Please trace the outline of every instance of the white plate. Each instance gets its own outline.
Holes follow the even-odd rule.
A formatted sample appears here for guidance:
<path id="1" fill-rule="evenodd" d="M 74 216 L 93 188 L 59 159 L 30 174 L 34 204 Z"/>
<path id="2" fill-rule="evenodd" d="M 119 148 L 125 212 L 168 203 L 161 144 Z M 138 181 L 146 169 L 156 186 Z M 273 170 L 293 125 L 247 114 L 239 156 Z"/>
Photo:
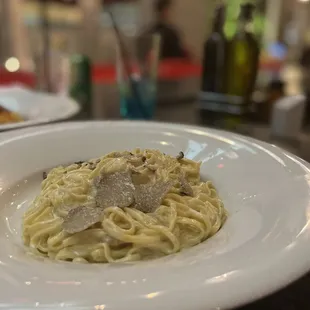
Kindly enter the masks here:
<path id="1" fill-rule="evenodd" d="M 37 307 L 56 309 L 63 307 L 71 309 L 156 310 L 160 309 L 183 310 L 229 309 L 252 301 L 281 288 L 306 273 L 310 266 L 310 229 L 309 225 L 310 207 L 309 164 L 273 146 L 232 134 L 204 128 L 155 123 L 121 122 L 92 122 L 61 124 L 23 130 L 0 143 L 0 184 L 2 193 L 0 200 L 0 305 L 12 309 L 31 309 Z M 135 147 L 154 148 L 175 156 L 182 149 L 188 158 L 202 161 L 202 177 L 213 181 L 229 212 L 228 220 L 220 232 L 204 243 L 175 255 L 151 261 L 119 265 L 83 265 L 39 260 L 26 256 L 21 243 L 20 228 L 22 215 L 39 189 L 43 170 L 64 163 L 91 158 L 116 150 L 131 149 Z"/>
<path id="2" fill-rule="evenodd" d="M 14 86 L 10 87 L 0 87 L 0 105 L 11 111 L 18 113 L 25 119 L 25 121 L 16 123 L 0 124 L 0 131 L 19 128 L 68 119 L 68 118 L 72 117 L 78 113 L 80 109 L 79 105 L 73 100 L 67 97 L 58 95 L 53 95 L 46 93 L 35 92 L 18 86 Z"/>

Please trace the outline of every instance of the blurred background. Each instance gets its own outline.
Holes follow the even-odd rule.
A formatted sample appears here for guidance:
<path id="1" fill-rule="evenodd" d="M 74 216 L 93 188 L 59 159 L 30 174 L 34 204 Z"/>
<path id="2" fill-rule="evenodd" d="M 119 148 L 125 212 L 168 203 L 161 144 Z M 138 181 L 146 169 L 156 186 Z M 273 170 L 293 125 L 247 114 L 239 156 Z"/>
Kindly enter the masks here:
<path id="1" fill-rule="evenodd" d="M 310 0 L 231 0 L 227 1 L 205 0 L 182 0 L 168 1 L 142 0 L 0 0 L 0 85 L 19 83 L 33 89 L 72 96 L 77 100 L 76 89 L 83 90 L 87 99 L 83 106 L 83 113 L 79 117 L 85 119 L 120 119 L 120 97 L 115 66 L 117 59 L 115 31 L 108 12 L 112 12 L 123 36 L 130 40 L 135 40 L 145 33 L 159 32 L 162 36 L 158 72 L 157 108 L 154 116 L 155 120 L 204 125 L 233 130 L 267 140 L 274 136 L 293 148 L 308 131 L 309 115 L 308 100 L 310 93 Z M 241 105 L 247 106 L 246 113 L 241 113 L 237 118 L 229 112 L 236 103 L 228 102 L 227 94 L 235 96 L 236 92 L 229 93 L 228 86 L 233 80 L 246 81 L 245 75 L 241 76 L 238 67 L 230 64 L 236 64 L 243 54 L 244 67 L 249 73 L 254 85 L 244 85 L 245 93 Z M 211 87 L 208 79 L 229 82 L 225 92 Z M 75 86 L 72 78 L 73 67 L 84 75 L 84 81 Z M 233 51 L 225 48 L 227 44 L 237 49 L 236 59 L 231 60 L 231 56 L 221 59 L 217 57 L 224 49 L 228 55 L 233 55 Z M 225 97 L 215 109 L 214 93 L 225 93 Z M 249 46 L 240 50 L 238 41 L 244 34 Z M 216 35 L 223 32 L 225 44 L 221 48 Z M 278 104 L 281 98 L 291 103 Z M 252 5 L 248 14 L 244 5 Z M 283 118 L 288 121 L 285 129 L 283 123 Z M 219 63 L 223 64 L 216 67 L 211 64 Z M 255 57 L 250 53 L 258 50 Z M 226 68 L 220 75 L 222 65 Z M 215 104 L 222 100 L 217 97 Z"/>

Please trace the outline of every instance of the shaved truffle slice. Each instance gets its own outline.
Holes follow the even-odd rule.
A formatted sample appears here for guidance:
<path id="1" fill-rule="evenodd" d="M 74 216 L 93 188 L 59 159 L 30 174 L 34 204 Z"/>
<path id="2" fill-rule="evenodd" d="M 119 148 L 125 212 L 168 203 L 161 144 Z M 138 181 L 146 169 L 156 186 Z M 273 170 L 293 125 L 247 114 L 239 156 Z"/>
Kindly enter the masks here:
<path id="1" fill-rule="evenodd" d="M 78 162 L 75 162 L 73 163 L 79 166 L 83 166 L 81 165 L 85 162 L 81 161 L 76 161 Z"/>
<path id="2" fill-rule="evenodd" d="M 47 177 L 47 172 L 43 172 L 43 179 L 44 181 Z"/>
<path id="3" fill-rule="evenodd" d="M 103 214 L 103 209 L 95 207 L 77 206 L 79 207 L 74 208 L 69 211 L 67 216 L 64 218 L 63 227 L 64 231 L 68 233 L 73 234 L 85 230 L 96 223 L 99 222 Z"/>
<path id="4" fill-rule="evenodd" d="M 185 195 L 193 197 L 194 195 L 193 189 L 192 188 L 188 181 L 186 179 L 184 173 L 182 176 L 181 174 L 180 181 L 181 189 L 181 193 L 185 194 Z"/>
<path id="5" fill-rule="evenodd" d="M 160 181 L 153 184 L 149 184 L 151 183 L 146 184 L 136 185 L 135 196 L 135 208 L 145 213 L 151 213 L 155 211 L 161 204 L 163 198 L 169 191 L 174 184 L 173 180 L 164 182 Z"/>
<path id="6" fill-rule="evenodd" d="M 96 179 L 94 183 L 96 190 L 95 198 L 97 206 L 104 208 L 114 206 L 118 207 L 123 208 L 130 206 L 134 201 L 134 192 L 135 188 L 132 182 L 131 174 L 128 170 L 123 172 L 118 172 L 107 174 L 103 174 Z"/>
<path id="7" fill-rule="evenodd" d="M 182 151 L 180 152 L 179 153 L 176 157 L 177 160 L 180 160 L 184 158 L 184 154 Z"/>

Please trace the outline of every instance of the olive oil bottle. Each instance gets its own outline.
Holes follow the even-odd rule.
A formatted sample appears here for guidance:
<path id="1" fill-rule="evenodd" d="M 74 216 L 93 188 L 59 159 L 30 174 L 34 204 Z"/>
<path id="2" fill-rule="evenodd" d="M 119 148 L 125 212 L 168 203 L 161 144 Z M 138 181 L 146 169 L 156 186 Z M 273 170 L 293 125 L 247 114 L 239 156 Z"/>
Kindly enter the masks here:
<path id="1" fill-rule="evenodd" d="M 230 104 L 235 106 L 234 107 L 235 114 L 228 117 L 226 124 L 234 127 L 245 120 L 251 101 L 252 94 L 254 90 L 259 64 L 259 54 L 260 46 L 258 41 L 253 32 L 253 14 L 255 8 L 253 4 L 247 3 L 241 6 L 237 29 L 236 33 L 228 45 L 228 54 L 226 69 L 226 93 L 230 100 Z"/>

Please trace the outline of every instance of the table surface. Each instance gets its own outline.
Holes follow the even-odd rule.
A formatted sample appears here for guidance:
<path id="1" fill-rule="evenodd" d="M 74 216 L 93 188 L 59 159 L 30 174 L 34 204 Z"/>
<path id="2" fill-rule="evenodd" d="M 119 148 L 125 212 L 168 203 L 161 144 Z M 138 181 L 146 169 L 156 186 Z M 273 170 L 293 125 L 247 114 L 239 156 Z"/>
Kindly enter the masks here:
<path id="1" fill-rule="evenodd" d="M 270 296 L 246 306 L 236 309 L 237 310 L 262 310 L 260 309 L 269 310 L 310 310 L 310 273 L 299 280 L 278 292 Z M 191 124 L 197 124 L 197 114 L 194 101 L 188 103 L 184 102 L 177 105 L 162 105 L 157 108 L 156 120 L 168 122 Z M 0 141 L 15 134 L 13 130 L 9 132 L 0 133 Z M 118 119 L 119 117 L 117 113 L 114 115 L 110 115 L 109 119 Z"/>

